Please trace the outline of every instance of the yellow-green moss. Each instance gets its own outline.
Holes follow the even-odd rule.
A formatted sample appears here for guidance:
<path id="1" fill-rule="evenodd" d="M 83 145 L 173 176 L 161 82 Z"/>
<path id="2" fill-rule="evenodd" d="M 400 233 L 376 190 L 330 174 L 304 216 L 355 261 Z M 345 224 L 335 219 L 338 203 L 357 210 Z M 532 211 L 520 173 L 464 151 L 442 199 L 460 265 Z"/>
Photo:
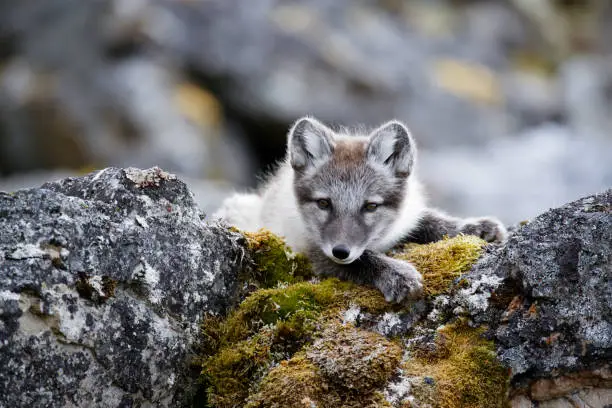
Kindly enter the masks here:
<path id="1" fill-rule="evenodd" d="M 431 296 L 436 296 L 448 290 L 454 280 L 470 269 L 480 256 L 483 248 L 487 243 L 478 237 L 470 235 L 460 235 L 452 238 L 445 238 L 440 241 L 424 245 L 409 244 L 399 251 L 394 251 L 393 256 L 398 259 L 406 260 L 412 263 L 423 276 L 425 294 Z"/>
<path id="2" fill-rule="evenodd" d="M 262 375 L 270 360 L 272 340 L 272 333 L 268 331 L 263 331 L 248 339 L 223 347 L 213 356 L 205 361 L 204 380 L 208 385 L 208 403 L 216 407 L 225 408 L 236 407 L 236 401 L 244 401 L 249 394 L 249 383 L 255 378 Z"/>
<path id="3" fill-rule="evenodd" d="M 359 393 L 352 390 L 338 388 L 326 381 L 316 366 L 302 353 L 298 353 L 292 359 L 282 362 L 265 377 L 258 392 L 250 398 L 246 408 L 308 408 L 313 406 L 323 408 L 374 408 L 391 407 L 381 394 L 376 392 Z"/>
<path id="4" fill-rule="evenodd" d="M 438 330 L 435 347 L 427 350 L 418 349 L 412 350 L 411 358 L 403 364 L 404 374 L 413 377 L 422 377 L 423 381 L 413 382 L 412 393 L 420 403 L 440 408 L 507 408 L 508 370 L 497 360 L 493 342 L 482 338 L 483 328 L 472 328 L 461 322 L 447 325 Z"/>
<path id="5" fill-rule="evenodd" d="M 308 349 L 307 356 L 319 369 L 329 382 L 362 393 L 370 391 L 385 384 L 396 370 L 402 358 L 403 352 L 400 346 L 377 333 L 356 328 L 352 325 L 333 322 L 327 326 L 318 339 Z"/>
<path id="6" fill-rule="evenodd" d="M 249 295 L 223 322 L 213 318 L 206 321 L 205 333 L 218 339 L 218 346 L 237 341 L 244 340 L 265 325 L 284 323 L 283 327 L 287 330 L 287 324 L 295 324 L 302 327 L 309 321 L 314 321 L 320 318 L 323 313 L 329 314 L 333 310 L 337 311 L 354 303 L 365 311 L 372 313 L 379 313 L 393 307 L 387 303 L 382 295 L 378 290 L 335 279 L 328 279 L 319 283 L 307 282 L 301 282 L 285 287 L 258 290 Z"/>
<path id="7" fill-rule="evenodd" d="M 312 277 L 311 266 L 303 255 L 294 255 L 281 239 L 267 231 L 245 234 L 251 255 L 256 265 L 246 279 L 258 289 L 249 294 L 225 319 L 208 315 L 203 324 L 202 382 L 207 386 L 208 406 L 223 407 L 244 406 L 249 401 L 249 407 L 309 407 L 309 401 L 320 407 L 389 407 L 380 394 L 372 391 L 386 382 L 398 366 L 402 352 L 401 347 L 377 334 L 341 325 L 338 321 L 340 314 L 353 305 L 373 315 L 400 310 L 401 306 L 388 304 L 378 289 L 329 278 L 320 282 L 306 281 Z M 480 255 L 485 242 L 470 236 L 462 236 L 427 245 L 410 245 L 392 255 L 412 262 L 424 276 L 426 293 L 431 296 L 445 291 L 460 274 L 468 270 Z M 445 384 L 445 377 L 455 381 L 451 363 L 446 363 L 444 371 L 437 368 L 443 358 L 427 356 L 412 360 L 412 368 L 422 365 L 423 373 L 431 371 Z M 480 357 L 486 348 L 480 343 L 471 348 L 468 357 Z M 466 363 L 463 367 L 468 378 L 477 367 Z M 453 362 L 461 360 L 459 352 L 450 353 Z M 266 375 L 266 371 L 276 362 L 281 363 Z M 333 367 L 324 365 L 326 360 L 333 361 Z M 432 366 L 425 366 L 429 360 L 437 362 Z M 448 335 L 441 331 L 440 338 Z"/>
<path id="8" fill-rule="evenodd" d="M 223 376 L 219 377 L 219 373 L 233 372 L 239 360 L 251 358 L 238 345 L 243 345 L 263 330 L 269 330 L 271 342 L 269 349 L 280 355 L 289 357 L 303 346 L 311 342 L 314 334 L 327 322 L 333 319 L 337 319 L 341 312 L 353 304 L 368 312 L 376 314 L 397 307 L 386 303 L 381 293 L 375 289 L 333 279 L 328 279 L 318 283 L 301 282 L 285 287 L 258 290 L 249 295 L 225 320 L 210 316 L 203 323 L 203 346 L 204 354 L 212 356 L 204 359 L 202 373 L 205 382 L 219 384 L 223 382 Z M 222 387 L 209 387 L 208 393 L 210 401 L 231 401 L 238 406 L 244 402 L 243 398 L 254 378 L 247 373 L 236 381 L 241 382 L 242 392 L 236 392 L 237 384 L 233 383 L 232 388 Z M 222 358 L 218 357 L 220 353 L 224 353 Z M 269 359 L 272 360 L 272 354 L 268 354 Z M 230 364 L 225 369 L 223 364 Z M 221 407 L 229 406 L 216 404 Z"/>
<path id="9" fill-rule="evenodd" d="M 270 288 L 276 286 L 279 282 L 290 283 L 294 283 L 310 279 L 313 275 L 312 268 L 307 257 L 300 253 L 294 253 L 285 243 L 281 238 L 267 230 L 263 229 L 256 232 L 245 232 L 244 234 L 247 240 L 247 246 L 251 256 L 254 261 L 255 266 L 252 272 L 252 277 L 262 288 Z"/>

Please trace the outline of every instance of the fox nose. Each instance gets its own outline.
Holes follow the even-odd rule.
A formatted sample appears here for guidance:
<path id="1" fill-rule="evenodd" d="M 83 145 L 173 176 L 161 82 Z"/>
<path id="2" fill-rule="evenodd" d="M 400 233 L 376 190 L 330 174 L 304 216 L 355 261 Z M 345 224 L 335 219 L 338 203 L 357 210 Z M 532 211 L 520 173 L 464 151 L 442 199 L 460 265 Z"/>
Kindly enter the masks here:
<path id="1" fill-rule="evenodd" d="M 350 250 L 347 246 L 343 245 L 336 245 L 332 250 L 332 252 L 333 256 L 339 259 L 343 260 L 349 257 L 350 251 Z"/>

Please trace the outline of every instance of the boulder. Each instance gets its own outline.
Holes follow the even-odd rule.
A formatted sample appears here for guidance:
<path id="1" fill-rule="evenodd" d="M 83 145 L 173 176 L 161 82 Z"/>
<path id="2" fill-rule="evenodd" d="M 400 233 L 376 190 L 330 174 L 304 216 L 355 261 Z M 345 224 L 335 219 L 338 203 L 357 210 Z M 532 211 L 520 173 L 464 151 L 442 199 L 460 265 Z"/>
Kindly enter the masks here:
<path id="1" fill-rule="evenodd" d="M 468 315 L 475 323 L 490 325 L 490 333 L 495 342 L 499 358 L 511 371 L 512 386 L 518 391 L 525 392 L 536 400 L 544 400 L 595 387 L 612 387 L 612 374 L 608 363 L 612 360 L 612 189 L 600 194 L 587 197 L 549 211 L 520 227 L 508 240 L 504 246 L 488 254 L 464 277 L 467 287 L 456 292 L 450 303 L 455 313 Z M 612 397 L 612 393 L 608 388 L 607 395 Z"/>
<path id="2" fill-rule="evenodd" d="M 205 222 L 185 184 L 158 168 L 147 170 L 109 168 L 80 178 L 70 178 L 35 189 L 0 194 L 0 367 L 0 407 L 127 407 L 136 406 L 176 407 L 184 398 L 189 359 L 199 339 L 199 324 L 205 312 L 216 314 L 224 312 L 234 297 L 244 254 L 243 238 L 238 234 Z"/>

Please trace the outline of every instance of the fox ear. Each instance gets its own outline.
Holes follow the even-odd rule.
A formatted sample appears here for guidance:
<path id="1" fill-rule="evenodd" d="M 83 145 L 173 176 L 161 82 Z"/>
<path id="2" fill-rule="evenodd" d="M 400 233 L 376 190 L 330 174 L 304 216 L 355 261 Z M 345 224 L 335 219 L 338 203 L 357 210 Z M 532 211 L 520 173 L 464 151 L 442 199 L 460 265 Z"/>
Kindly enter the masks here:
<path id="1" fill-rule="evenodd" d="M 292 127 L 289 133 L 288 142 L 288 150 L 291 166 L 296 170 L 302 170 L 319 165 L 329 159 L 334 149 L 333 131 L 314 118 L 304 117 L 297 121 Z"/>
<path id="2" fill-rule="evenodd" d="M 398 121 L 390 121 L 372 132 L 367 150 L 367 157 L 370 162 L 390 168 L 397 176 L 406 177 L 411 174 L 416 157 L 416 145 L 407 127 L 402 123 Z"/>

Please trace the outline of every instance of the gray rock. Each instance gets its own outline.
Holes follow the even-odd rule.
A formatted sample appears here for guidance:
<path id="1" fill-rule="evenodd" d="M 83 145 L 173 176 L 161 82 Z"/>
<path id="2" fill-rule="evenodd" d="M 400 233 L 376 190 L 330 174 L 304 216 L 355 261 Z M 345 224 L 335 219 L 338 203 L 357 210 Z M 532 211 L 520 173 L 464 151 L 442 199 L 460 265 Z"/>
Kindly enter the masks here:
<path id="1" fill-rule="evenodd" d="M 0 367 L 0 407 L 129 407 L 134 406 L 175 407 L 182 403 L 190 379 L 186 376 L 190 354 L 196 345 L 199 323 L 205 312 L 223 313 L 234 298 L 238 272 L 244 259 L 242 237 L 219 226 L 206 224 L 185 184 L 157 168 L 146 170 L 109 168 L 82 178 L 71 178 L 47 184 L 41 189 L 22 190 L 12 194 L 0 193 Z"/>
<path id="2" fill-rule="evenodd" d="M 519 43 L 525 43 L 525 25 L 516 12 L 501 1 L 486 6 L 470 5 L 454 8 L 445 2 L 435 3 L 442 11 L 453 18 L 442 28 L 448 36 L 436 36 L 420 31 L 418 15 L 421 9 L 431 8 L 431 2 L 392 3 L 388 5 L 362 1 L 339 0 L 332 3 L 320 0 L 306 0 L 295 4 L 269 1 L 259 2 L 246 14 L 236 0 L 214 0 L 195 3 L 170 3 L 168 9 L 182 28 L 181 35 L 159 38 L 163 47 L 174 51 L 204 77 L 219 85 L 225 103 L 240 114 L 256 121 L 286 124 L 305 114 L 312 114 L 324 120 L 351 126 L 359 123 L 373 126 L 394 117 L 406 120 L 425 145 L 438 147 L 479 142 L 507 134 L 513 127 L 499 104 L 480 104 L 464 94 L 459 96 L 439 86 L 437 62 L 448 59 L 474 67 L 508 67 L 507 50 Z M 492 99 L 504 98 L 494 90 Z M 198 46 L 205 37 L 206 47 Z M 493 83 L 498 79 L 492 70 Z"/>
<path id="3" fill-rule="evenodd" d="M 427 150 L 421 154 L 420 173 L 432 197 L 432 204 L 458 215 L 469 217 L 492 213 L 509 225 L 537 216 L 552 207 L 557 207 L 596 191 L 602 191 L 612 185 L 612 140 L 589 140 L 563 126 L 549 124 L 530 129 L 512 139 L 494 140 L 481 146 L 482 150 L 460 147 L 432 152 Z"/>
<path id="4" fill-rule="evenodd" d="M 219 102 L 212 94 L 189 80 L 182 70 L 182 62 L 173 58 L 171 49 L 153 51 L 157 36 L 167 38 L 178 34 L 171 17 L 159 2 L 124 2 L 109 0 L 76 3 L 70 0 L 35 1 L 28 4 L 0 1 L 0 42 L 14 49 L 2 61 L 3 69 L 0 73 L 0 172 L 28 171 L 41 168 L 80 168 L 94 164 L 123 166 L 132 165 L 144 167 L 156 165 L 194 177 L 221 177 L 239 184 L 251 182 L 252 164 L 246 157 L 249 151 L 239 137 L 240 130 L 225 125 Z M 236 159 L 231 167 L 226 164 L 229 158 Z"/>
<path id="5" fill-rule="evenodd" d="M 475 322 L 488 324 L 497 345 L 499 359 L 511 369 L 513 383 L 518 386 L 522 381 L 582 371 L 591 371 L 603 368 L 612 358 L 612 189 L 603 193 L 587 197 L 544 213 L 520 228 L 510 236 L 506 245 L 485 255 L 466 277 L 470 284 L 465 288 L 459 289 L 451 299 L 451 306 L 456 312 L 468 314 Z"/>

